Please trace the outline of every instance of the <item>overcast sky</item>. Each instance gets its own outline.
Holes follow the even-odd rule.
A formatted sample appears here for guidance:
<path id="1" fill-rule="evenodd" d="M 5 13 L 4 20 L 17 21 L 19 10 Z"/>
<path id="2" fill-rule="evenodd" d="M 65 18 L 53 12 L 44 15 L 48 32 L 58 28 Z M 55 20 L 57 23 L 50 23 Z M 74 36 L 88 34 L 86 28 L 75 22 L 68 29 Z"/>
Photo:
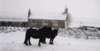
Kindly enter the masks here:
<path id="1" fill-rule="evenodd" d="M 72 16 L 72 21 L 73 19 L 72 23 L 74 23 L 71 25 L 75 26 L 79 26 L 81 21 L 81 24 L 85 25 L 98 26 L 100 27 L 100 21 L 99 23 L 100 17 L 100 0 L 0 0 L 0 16 L 3 17 L 27 17 L 27 10 L 30 8 L 32 11 L 32 16 L 38 15 L 42 16 L 40 15 L 49 15 L 47 16 L 54 15 L 58 15 L 56 14 L 60 15 L 64 10 L 66 6 L 67 7 L 69 12 Z"/>

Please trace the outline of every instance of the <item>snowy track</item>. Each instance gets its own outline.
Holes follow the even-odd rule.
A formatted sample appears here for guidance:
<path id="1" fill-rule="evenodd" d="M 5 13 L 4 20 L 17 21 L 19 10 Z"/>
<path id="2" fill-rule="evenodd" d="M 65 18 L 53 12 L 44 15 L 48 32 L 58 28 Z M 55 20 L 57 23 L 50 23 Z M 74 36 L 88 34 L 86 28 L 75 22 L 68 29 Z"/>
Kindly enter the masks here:
<path id="1" fill-rule="evenodd" d="M 54 42 L 56 44 L 52 45 L 49 45 L 48 42 L 48 38 L 47 40 L 47 44 L 42 44 L 42 46 L 40 47 L 37 46 L 38 40 L 39 39 L 35 40 L 37 39 L 33 39 L 31 40 L 33 45 L 31 46 L 26 46 L 23 44 L 25 33 L 26 32 L 18 32 L 20 31 L 16 32 L 4 33 L 0 33 L 0 51 L 100 51 L 100 40 L 98 39 L 94 40 L 88 39 L 90 40 L 81 39 L 77 39 L 65 37 L 57 36 Z"/>

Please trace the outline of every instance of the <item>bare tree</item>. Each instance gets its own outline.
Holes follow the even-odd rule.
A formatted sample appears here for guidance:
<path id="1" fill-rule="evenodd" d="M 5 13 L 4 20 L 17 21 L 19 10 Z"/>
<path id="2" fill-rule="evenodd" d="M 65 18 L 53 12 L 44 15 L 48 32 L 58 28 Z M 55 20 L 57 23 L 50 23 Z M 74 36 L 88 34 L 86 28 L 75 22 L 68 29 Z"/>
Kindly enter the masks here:
<path id="1" fill-rule="evenodd" d="M 71 14 L 69 12 L 66 17 L 66 22 L 65 20 L 66 28 L 67 29 L 69 29 L 72 19 L 71 21 Z"/>
<path id="2" fill-rule="evenodd" d="M 65 24 L 65 29 L 69 29 L 70 23 L 71 25 L 71 18 L 72 20 L 71 15 L 68 11 L 68 7 L 67 9 L 66 7 L 63 13 L 66 17 Z"/>
<path id="3" fill-rule="evenodd" d="M 28 19 L 28 26 L 32 26 L 29 24 L 31 23 L 29 17 L 30 19 L 30 17 L 32 13 L 31 14 L 31 9 L 29 7 L 28 13 L 28 17 L 27 15 Z"/>

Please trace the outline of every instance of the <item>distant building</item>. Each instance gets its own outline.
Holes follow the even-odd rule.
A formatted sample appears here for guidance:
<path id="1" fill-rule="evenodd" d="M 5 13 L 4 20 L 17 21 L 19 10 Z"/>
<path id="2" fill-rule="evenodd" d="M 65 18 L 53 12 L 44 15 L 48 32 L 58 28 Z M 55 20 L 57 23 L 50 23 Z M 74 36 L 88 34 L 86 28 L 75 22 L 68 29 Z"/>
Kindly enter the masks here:
<path id="1" fill-rule="evenodd" d="M 27 20 L 26 18 L 14 18 L 8 17 L 10 18 L 0 18 L 0 26 L 10 26 L 17 27 L 15 26 L 19 27 L 22 26 L 26 26 L 28 21 Z M 23 25 L 24 24 L 26 25 Z"/>
<path id="2" fill-rule="evenodd" d="M 36 27 L 37 27 L 50 26 L 56 28 L 64 28 L 65 26 L 65 21 L 63 20 L 52 20 L 40 19 L 30 19 L 29 22 L 31 26 Z"/>
<path id="3" fill-rule="evenodd" d="M 38 28 L 45 26 L 50 26 L 56 28 L 65 28 L 65 20 L 63 19 L 58 19 L 54 17 L 55 19 L 52 18 L 52 19 L 47 18 L 43 19 L 37 18 L 38 19 L 30 18 L 28 21 L 27 18 L 22 19 L 24 18 L 0 18 L 0 26 L 7 26 L 20 27 L 26 27 L 30 26 L 35 27 L 40 27 Z"/>

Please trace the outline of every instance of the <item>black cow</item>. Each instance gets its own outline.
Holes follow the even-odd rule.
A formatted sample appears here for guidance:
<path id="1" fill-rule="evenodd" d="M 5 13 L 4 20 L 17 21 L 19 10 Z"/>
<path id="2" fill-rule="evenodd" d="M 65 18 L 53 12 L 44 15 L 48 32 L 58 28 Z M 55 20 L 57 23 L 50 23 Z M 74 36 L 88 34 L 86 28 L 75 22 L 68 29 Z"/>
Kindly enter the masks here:
<path id="1" fill-rule="evenodd" d="M 24 44 L 27 45 L 31 45 L 30 39 L 31 37 L 37 39 L 39 39 L 39 41 L 38 45 L 40 46 L 40 42 L 42 42 L 45 37 L 43 37 L 40 33 L 39 35 L 39 31 L 36 29 L 29 28 L 26 32 Z"/>
<path id="2" fill-rule="evenodd" d="M 39 28 L 40 33 L 44 36 L 42 37 L 45 37 L 45 39 L 41 42 L 46 43 L 46 38 L 47 38 L 51 39 L 50 40 L 49 44 L 54 44 L 53 41 L 56 36 L 57 36 L 58 30 L 59 29 L 54 29 L 53 31 L 51 27 L 44 26 L 46 27 L 44 27 L 40 29 Z"/>
<path id="3" fill-rule="evenodd" d="M 57 36 L 58 30 L 59 29 L 56 29 L 52 30 L 51 27 L 49 27 L 45 26 L 45 27 L 38 29 L 40 30 L 30 28 L 30 29 L 27 30 L 26 33 L 24 44 L 27 45 L 31 45 L 30 39 L 31 37 L 37 39 L 39 39 L 38 46 L 41 46 L 41 43 L 46 43 L 46 38 L 49 38 L 50 40 L 50 42 L 48 43 L 53 44 L 53 41 L 56 36 Z"/>

